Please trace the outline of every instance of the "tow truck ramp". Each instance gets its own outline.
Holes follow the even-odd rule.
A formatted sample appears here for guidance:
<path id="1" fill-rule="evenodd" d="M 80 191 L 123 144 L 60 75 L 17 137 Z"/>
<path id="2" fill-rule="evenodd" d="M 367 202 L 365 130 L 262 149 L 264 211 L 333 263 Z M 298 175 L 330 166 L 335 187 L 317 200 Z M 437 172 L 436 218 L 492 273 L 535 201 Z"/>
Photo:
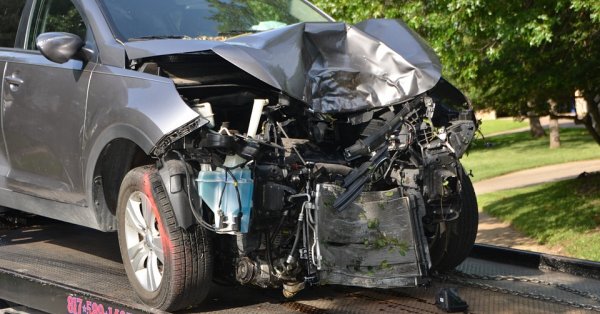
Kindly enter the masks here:
<path id="1" fill-rule="evenodd" d="M 461 297 L 469 304 L 468 313 L 600 313 L 600 264 L 591 262 L 482 245 L 477 245 L 469 258 L 452 273 L 434 276 L 430 287 L 381 290 L 335 286 L 315 287 L 304 291 L 291 300 L 284 299 L 279 290 L 265 290 L 239 286 L 230 287 L 216 286 L 206 302 L 199 308 L 187 310 L 183 313 L 334 313 L 443 313 L 435 304 L 436 293 L 442 288 L 457 288 Z M 9 230 L 0 230 L 0 300 L 5 300 L 4 310 L 0 309 L 0 313 L 35 313 L 104 314 L 161 313 L 139 303 L 128 283 L 120 258 L 116 234 L 104 233 L 68 224 L 41 219 L 35 225 Z"/>

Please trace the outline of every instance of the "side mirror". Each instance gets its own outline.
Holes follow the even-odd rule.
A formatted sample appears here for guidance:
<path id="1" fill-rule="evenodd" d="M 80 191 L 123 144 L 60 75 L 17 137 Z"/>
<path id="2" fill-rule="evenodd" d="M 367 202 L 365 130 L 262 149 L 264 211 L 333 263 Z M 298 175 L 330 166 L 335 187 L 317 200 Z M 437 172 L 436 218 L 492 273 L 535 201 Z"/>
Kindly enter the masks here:
<path id="1" fill-rule="evenodd" d="M 85 44 L 79 36 L 70 33 L 56 32 L 51 32 L 45 33 L 39 35 L 36 40 L 36 45 L 38 49 L 44 57 L 53 62 L 61 64 L 65 63 L 74 57 L 82 49 Z"/>

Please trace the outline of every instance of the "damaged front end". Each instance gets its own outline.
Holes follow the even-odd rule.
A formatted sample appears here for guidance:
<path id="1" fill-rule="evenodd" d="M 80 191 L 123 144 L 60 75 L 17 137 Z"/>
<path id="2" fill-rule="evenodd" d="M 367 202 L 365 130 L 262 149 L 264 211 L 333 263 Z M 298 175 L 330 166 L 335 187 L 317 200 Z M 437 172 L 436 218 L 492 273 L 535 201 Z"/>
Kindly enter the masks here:
<path id="1" fill-rule="evenodd" d="M 338 23 L 316 24 L 304 23 L 223 42 L 203 43 L 204 50 L 194 50 L 189 42 L 177 42 L 179 54 L 167 49 L 155 54 L 143 43 L 133 43 L 129 48 L 132 69 L 171 78 L 183 100 L 198 113 L 199 118 L 169 135 L 157 144 L 153 153 L 161 159 L 161 173 L 180 226 L 200 225 L 214 232 L 217 245 L 215 278 L 263 287 L 283 287 L 286 296 L 292 296 L 307 285 L 334 284 L 383 288 L 422 285 L 448 247 L 439 244 L 449 240 L 446 225 L 460 218 L 465 196 L 464 185 L 468 180 L 459 161 L 478 129 L 473 110 L 464 96 L 440 76 L 439 62 L 429 48 L 402 24 L 395 21 L 368 21 L 354 27 Z"/>

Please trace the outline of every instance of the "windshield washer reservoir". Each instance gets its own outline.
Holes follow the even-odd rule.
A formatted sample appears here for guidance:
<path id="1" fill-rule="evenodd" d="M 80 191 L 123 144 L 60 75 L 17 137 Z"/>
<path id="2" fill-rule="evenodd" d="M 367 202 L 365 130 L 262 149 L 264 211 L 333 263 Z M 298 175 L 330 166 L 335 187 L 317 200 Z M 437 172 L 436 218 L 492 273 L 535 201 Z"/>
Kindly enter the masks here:
<path id="1" fill-rule="evenodd" d="M 229 171 L 225 171 L 225 169 L 219 168 L 215 171 L 204 171 L 200 172 L 197 180 L 198 186 L 198 193 L 202 200 L 211 210 L 214 214 L 216 232 L 223 234 L 247 233 L 249 228 L 254 183 L 249 169 L 237 169 Z"/>

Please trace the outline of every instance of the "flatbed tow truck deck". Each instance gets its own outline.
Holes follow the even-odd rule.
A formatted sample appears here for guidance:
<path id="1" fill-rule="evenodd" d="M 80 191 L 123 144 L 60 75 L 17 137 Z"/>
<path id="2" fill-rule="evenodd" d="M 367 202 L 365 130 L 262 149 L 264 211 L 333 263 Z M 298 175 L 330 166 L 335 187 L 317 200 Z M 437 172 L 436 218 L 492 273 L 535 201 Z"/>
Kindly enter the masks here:
<path id="1" fill-rule="evenodd" d="M 476 246 L 472 255 L 454 273 L 434 276 L 431 286 L 427 288 L 393 289 L 385 290 L 332 286 L 315 287 L 303 291 L 292 300 L 284 299 L 279 290 L 265 290 L 239 286 L 230 287 L 216 286 L 207 300 L 200 308 L 186 310 L 184 313 L 370 313 L 443 313 L 435 304 L 435 295 L 442 288 L 458 288 L 460 296 L 469 304 L 468 313 L 600 313 L 600 264 L 595 263 L 485 246 Z M 120 258 L 116 234 L 103 233 L 77 226 L 38 218 L 35 224 L 11 230 L 0 230 L 0 299 L 44 312 L 79 314 L 122 314 L 142 312 L 159 313 L 139 303 L 129 285 Z"/>

